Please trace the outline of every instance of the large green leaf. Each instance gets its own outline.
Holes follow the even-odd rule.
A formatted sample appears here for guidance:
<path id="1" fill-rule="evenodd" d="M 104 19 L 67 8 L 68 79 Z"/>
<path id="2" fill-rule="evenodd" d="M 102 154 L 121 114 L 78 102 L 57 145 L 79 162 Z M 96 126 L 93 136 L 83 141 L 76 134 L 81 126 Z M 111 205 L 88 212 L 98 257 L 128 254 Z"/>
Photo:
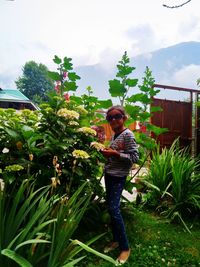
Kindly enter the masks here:
<path id="1" fill-rule="evenodd" d="M 33 265 L 24 258 L 18 254 L 16 252 L 9 249 L 5 249 L 1 251 L 1 254 L 11 259 L 21 266 L 22 267 L 33 267 Z"/>
<path id="2" fill-rule="evenodd" d="M 55 55 L 53 60 L 56 64 L 60 64 L 62 61 L 59 57 Z"/>
<path id="3" fill-rule="evenodd" d="M 157 135 L 158 135 L 168 132 L 168 129 L 166 128 L 161 128 L 157 126 L 151 124 L 147 124 L 147 128 L 148 130 L 153 132 Z"/>
<path id="4" fill-rule="evenodd" d="M 98 102 L 100 106 L 99 108 L 105 108 L 106 109 L 112 106 L 112 100 L 108 99 L 109 100 L 99 100 Z"/>
<path id="5" fill-rule="evenodd" d="M 110 80 L 109 83 L 109 87 L 110 85 L 109 91 L 112 97 L 114 97 L 123 96 L 126 92 L 126 90 L 124 86 L 119 80 L 115 79 L 114 80 Z"/>
<path id="6" fill-rule="evenodd" d="M 141 110 L 141 107 L 139 106 L 133 105 L 135 106 L 131 105 L 126 105 L 125 108 L 127 113 L 135 120 L 137 119 L 137 117 L 139 114 Z"/>
<path id="7" fill-rule="evenodd" d="M 73 82 L 65 81 L 63 84 L 64 89 L 63 87 L 64 91 L 76 91 L 77 87 L 78 87 L 75 82 Z"/>
<path id="8" fill-rule="evenodd" d="M 61 79 L 61 77 L 59 73 L 58 72 L 48 71 L 48 73 L 49 77 L 55 81 L 60 81 Z"/>
<path id="9" fill-rule="evenodd" d="M 132 73 L 132 72 L 135 68 L 136 67 L 127 66 L 117 65 L 118 70 L 119 70 L 116 76 L 116 77 L 120 77 L 123 78 L 123 77 L 128 75 Z"/>
<path id="10" fill-rule="evenodd" d="M 138 79 L 132 79 L 128 78 L 126 81 L 126 85 L 130 87 L 135 87 L 137 85 L 138 81 Z"/>
<path id="11" fill-rule="evenodd" d="M 15 140 L 20 140 L 21 138 L 20 139 L 20 134 L 16 131 L 6 127 L 5 129 L 4 127 L 5 132 L 12 138 Z"/>
<path id="12" fill-rule="evenodd" d="M 71 63 L 72 59 L 70 58 L 65 57 L 64 60 L 63 66 L 65 69 L 66 70 L 72 70 L 73 68 L 73 64 Z"/>
<path id="13" fill-rule="evenodd" d="M 150 112 L 160 112 L 164 110 L 159 106 L 151 106 L 150 108 Z"/>
<path id="14" fill-rule="evenodd" d="M 68 77 L 71 81 L 75 81 L 81 79 L 80 76 L 79 76 L 74 72 L 70 72 L 72 73 L 68 73 Z"/>

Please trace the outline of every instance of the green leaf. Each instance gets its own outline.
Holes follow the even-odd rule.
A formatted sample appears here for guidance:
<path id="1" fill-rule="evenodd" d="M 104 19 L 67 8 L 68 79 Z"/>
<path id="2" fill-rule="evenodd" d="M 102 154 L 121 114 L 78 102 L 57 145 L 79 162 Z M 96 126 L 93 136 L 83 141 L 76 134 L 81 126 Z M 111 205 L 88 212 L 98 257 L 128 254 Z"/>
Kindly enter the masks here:
<path id="1" fill-rule="evenodd" d="M 150 108 L 150 112 L 160 112 L 164 110 L 159 106 L 151 106 Z"/>
<path id="2" fill-rule="evenodd" d="M 115 265 L 116 265 L 116 261 L 112 258 L 108 256 L 93 249 L 85 244 L 78 240 L 73 240 L 73 244 L 75 245 L 79 245 L 80 246 L 85 250 L 91 253 L 92 253 L 97 256 Z"/>
<path id="3" fill-rule="evenodd" d="M 153 132 L 157 135 L 159 135 L 163 133 L 168 132 L 168 129 L 166 128 L 161 128 L 157 126 L 150 124 L 148 124 L 147 127 L 148 130 Z"/>
<path id="4" fill-rule="evenodd" d="M 109 91 L 112 97 L 115 97 L 122 96 L 126 93 L 126 89 L 125 89 L 123 84 L 121 84 L 121 82 L 119 80 L 115 79 L 114 80 L 110 80 L 109 83 L 109 87 L 110 85 Z"/>
<path id="5" fill-rule="evenodd" d="M 137 85 L 138 81 L 138 79 L 127 79 L 126 81 L 126 85 L 130 87 L 135 87 Z"/>
<path id="6" fill-rule="evenodd" d="M 100 108 L 105 108 L 106 109 L 112 106 L 112 102 L 109 98 L 108 100 L 99 100 Z"/>
<path id="7" fill-rule="evenodd" d="M 62 61 L 59 57 L 55 55 L 53 61 L 55 62 L 53 63 L 60 64 Z"/>
<path id="8" fill-rule="evenodd" d="M 72 73 L 68 73 L 68 77 L 71 81 L 75 81 L 81 79 L 80 76 L 79 76 L 74 72 L 70 72 Z"/>
<path id="9" fill-rule="evenodd" d="M 72 267 L 86 257 L 87 256 L 81 256 L 83 257 L 79 257 L 79 258 L 72 261 L 62 266 L 63 267 Z"/>
<path id="10" fill-rule="evenodd" d="M 64 60 L 63 66 L 65 69 L 66 70 L 72 70 L 73 68 L 73 64 L 71 63 L 72 59 L 70 58 L 65 57 Z"/>
<path id="11" fill-rule="evenodd" d="M 135 94 L 130 97 L 126 99 L 127 101 L 135 103 L 133 102 L 142 102 L 142 101 L 144 94 L 142 93 L 139 93 Z"/>
<path id="12" fill-rule="evenodd" d="M 83 100 L 82 102 L 82 97 L 72 95 L 71 97 L 70 95 L 70 101 L 74 101 L 75 102 L 79 105 L 82 104 Z"/>
<path id="13" fill-rule="evenodd" d="M 117 77 L 123 78 L 127 76 L 132 73 L 132 72 L 135 68 L 134 67 L 126 66 L 117 65 L 117 67 L 119 71 L 116 76 Z"/>
<path id="14" fill-rule="evenodd" d="M 5 256 L 6 256 L 11 259 L 17 263 L 22 267 L 33 267 L 31 263 L 29 262 L 24 258 L 15 252 L 9 249 L 5 249 L 1 251 L 1 254 Z"/>
<path id="15" fill-rule="evenodd" d="M 65 81 L 63 85 L 64 92 L 65 91 L 76 91 L 76 90 L 78 87 L 75 82 L 71 82 Z"/>
<path id="16" fill-rule="evenodd" d="M 59 73 L 57 72 L 48 71 L 48 76 L 55 81 L 60 81 L 61 79 L 61 77 Z"/>
<path id="17" fill-rule="evenodd" d="M 140 118 L 139 120 L 142 122 L 145 121 L 151 117 L 151 114 L 148 112 L 144 111 L 139 114 Z"/>
<path id="18" fill-rule="evenodd" d="M 20 139 L 20 135 L 17 131 L 7 128 L 5 128 L 5 130 L 9 136 L 15 140 L 20 140 L 21 138 Z"/>
<path id="19" fill-rule="evenodd" d="M 127 105 L 126 104 L 125 109 L 130 116 L 134 119 L 139 115 L 141 108 L 140 106 Z"/>
<path id="20" fill-rule="evenodd" d="M 16 246 L 15 250 L 17 250 L 21 247 L 25 245 L 33 244 L 40 243 L 52 243 L 50 241 L 39 239 L 30 239 L 32 240 L 28 240 L 21 243 L 17 246 Z"/>

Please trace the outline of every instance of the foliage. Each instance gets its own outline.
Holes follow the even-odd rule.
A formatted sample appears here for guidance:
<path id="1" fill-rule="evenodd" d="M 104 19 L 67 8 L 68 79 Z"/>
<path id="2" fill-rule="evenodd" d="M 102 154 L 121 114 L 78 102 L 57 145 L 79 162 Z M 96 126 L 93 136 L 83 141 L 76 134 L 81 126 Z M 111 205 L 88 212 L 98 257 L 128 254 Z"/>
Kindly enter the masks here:
<path id="1" fill-rule="evenodd" d="M 42 243 L 49 243 L 49 241 L 45 239 L 44 228 L 52 221 L 48 218 L 50 213 L 54 204 L 55 204 L 57 200 L 56 196 L 48 197 L 49 187 L 41 188 L 35 191 L 33 186 L 30 180 L 24 180 L 20 186 L 18 192 L 15 188 L 15 182 L 12 188 L 9 187 L 7 182 L 4 182 L 3 189 L 1 186 L 0 195 L 0 219 L 1 223 L 0 246 L 0 250 L 8 250 L 16 253 L 15 258 L 19 258 L 19 254 L 28 256 L 27 245 L 37 244 Z M 0 256 L 0 265 L 7 266 L 11 266 L 9 260 L 4 257 Z M 10 253 L 7 255 L 6 251 L 1 253 L 9 257 Z"/>
<path id="2" fill-rule="evenodd" d="M 38 111 L 25 110 L 18 112 L 12 109 L 0 110 L 0 180 L 0 187 L 1 197 L 0 212 L 3 222 L 1 246 L 1 259 L 6 260 L 10 265 L 11 259 L 22 265 L 66 267 L 73 266 L 81 261 L 85 255 L 75 258 L 80 251 L 84 249 L 114 264 L 114 260 L 89 247 L 99 236 L 85 241 L 85 244 L 76 240 L 70 242 L 74 235 L 85 212 L 88 216 L 86 221 L 90 223 L 93 218 L 91 214 L 97 214 L 98 210 L 94 211 L 96 203 L 101 203 L 104 196 L 104 192 L 101 184 L 102 170 L 104 159 L 99 150 L 103 144 L 98 143 L 96 134 L 91 125 L 104 123 L 104 117 L 100 111 L 105 108 L 109 108 L 112 104 L 112 100 L 100 100 L 94 96 L 91 88 L 87 87 L 87 93 L 80 97 L 73 95 L 77 88 L 76 81 L 81 78 L 73 71 L 72 59 L 66 57 L 62 60 L 55 55 L 54 60 L 57 66 L 57 72 L 48 72 L 54 83 L 54 91 L 48 92 L 48 102 L 41 104 Z M 160 156 L 159 151 L 152 153 L 154 157 L 151 166 L 149 178 L 146 182 L 150 188 L 150 200 L 154 199 L 171 218 L 185 208 L 192 210 L 199 209 L 199 178 L 197 170 L 198 164 L 191 162 L 184 153 L 180 154 L 173 148 Z M 149 107 L 157 91 L 153 88 L 154 81 L 151 71 L 147 68 L 141 85 L 138 85 L 138 80 L 129 77 L 135 67 L 129 67 L 129 59 L 126 52 L 117 66 L 118 70 L 117 78 L 109 82 L 111 96 L 118 97 L 129 115 L 128 124 L 139 120 L 150 131 L 158 135 L 165 130 L 150 124 L 152 113 L 158 111 L 160 107 Z M 135 132 L 136 137 L 144 158 L 148 156 L 147 150 L 151 150 L 156 144 L 147 133 Z M 140 92 L 130 96 L 131 90 L 137 85 Z M 183 192 L 189 193 L 185 201 L 183 198 Z M 132 191 L 132 184 L 125 187 Z M 183 177 L 183 182 L 178 175 L 180 172 Z M 163 203 L 169 204 L 166 209 Z M 97 215 L 95 222 L 101 216 Z M 31 181 L 35 181 L 32 187 Z M 160 164 L 158 169 L 156 163 Z"/>
<path id="3" fill-rule="evenodd" d="M 61 194 L 67 192 L 68 196 L 72 195 L 86 179 L 89 180 L 93 189 L 94 196 L 102 197 L 103 190 L 99 180 L 102 174 L 102 163 L 104 159 L 100 152 L 91 145 L 93 141 L 96 141 L 96 131 L 90 128 L 91 121 L 93 121 L 95 109 L 93 103 L 97 103 L 96 98 L 91 100 L 92 96 L 85 96 L 80 104 L 80 99 L 69 100 L 64 93 L 67 90 L 75 90 L 78 77 L 72 70 L 71 59 L 65 58 L 63 62 L 55 56 L 54 60 L 58 66 L 59 73 L 53 72 L 49 73 L 54 79 L 61 78 L 60 85 L 56 82 L 55 92 L 49 94 L 49 101 L 40 105 L 40 111 L 35 111 L 23 110 L 19 113 L 12 109 L 4 110 L 0 109 L 1 115 L 0 122 L 1 140 L 0 147 L 1 151 L 6 152 L 0 155 L 0 167 L 3 172 L 3 178 L 11 184 L 19 176 L 18 183 L 20 184 L 24 177 L 33 177 L 36 181 L 38 187 L 52 183 L 55 191 Z M 20 176 L 17 172 L 11 171 L 7 171 L 10 165 L 12 170 L 13 163 L 21 166 Z M 88 116 L 88 112 L 83 106 L 88 107 L 92 119 Z M 102 105 L 109 105 L 105 100 Z"/>
<path id="4" fill-rule="evenodd" d="M 33 61 L 28 61 L 23 67 L 23 75 L 16 80 L 15 82 L 18 89 L 23 93 L 31 100 L 37 103 L 41 103 L 42 101 L 46 101 L 47 99 L 46 93 L 53 89 L 53 82 L 48 76 L 48 69 L 45 65 L 41 64 L 42 63 L 38 64 L 37 63 Z"/>
<path id="5" fill-rule="evenodd" d="M 146 267 L 153 266 L 157 267 L 164 266 L 182 266 L 186 267 L 193 266 L 199 266 L 200 258 L 200 242 L 199 238 L 200 234 L 199 222 L 197 217 L 196 223 L 192 222 L 188 222 L 192 231 L 192 235 L 185 231 L 185 230 L 182 226 L 174 224 L 170 224 L 169 221 L 158 216 L 156 216 L 154 212 L 148 212 L 147 210 L 135 208 L 134 203 L 125 203 L 127 204 L 122 206 L 122 214 L 125 219 L 127 232 L 131 249 L 131 254 L 128 261 L 124 266 Z M 80 262 L 79 267 L 92 267 L 96 266 L 107 267 L 111 266 L 109 262 L 104 261 L 100 258 L 97 258 L 90 254 L 85 260 Z M 97 250 L 102 250 L 102 249 L 108 240 L 101 239 L 92 246 Z M 90 233 L 91 235 L 100 228 L 102 232 L 106 227 L 99 223 L 94 230 Z M 117 250 L 110 253 L 109 255 L 113 257 L 117 256 L 119 251 Z M 84 236 L 84 228 L 82 233 Z"/>
<path id="6" fill-rule="evenodd" d="M 57 68 L 58 72 L 54 72 L 50 71 L 48 72 L 49 76 L 55 83 L 55 89 L 60 96 L 63 96 L 65 92 L 74 91 L 77 89 L 76 80 L 80 79 L 80 77 L 74 72 L 73 71 L 73 64 L 71 63 L 72 59 L 70 58 L 65 57 L 63 60 L 61 59 L 57 56 L 55 56 L 53 60 L 56 65 L 57 63 Z"/>
<path id="7" fill-rule="evenodd" d="M 24 267 L 35 266 L 61 267 L 62 266 L 73 266 L 85 257 L 74 259 L 82 249 L 90 250 L 89 245 L 102 236 L 98 236 L 92 239 L 85 244 L 79 241 L 71 242 L 72 237 L 79 224 L 79 223 L 89 204 L 91 195 L 91 191 L 87 189 L 88 183 L 84 183 L 69 199 L 65 195 L 61 197 L 52 193 L 51 187 L 48 186 L 35 190 L 34 182 L 28 179 L 23 181 L 18 190 L 15 190 L 15 184 L 12 184 L 12 189 L 1 181 L 0 194 L 0 218 L 1 222 L 0 245 L 0 266 L 16 266 L 15 262 Z M 114 261 L 112 258 L 102 255 L 105 260 Z M 98 251 L 92 250 L 91 252 L 98 255 Z M 81 245 L 80 249 L 77 245 Z"/>
<path id="8" fill-rule="evenodd" d="M 126 52 L 125 52 L 122 58 L 117 66 L 118 71 L 116 75 L 118 79 L 110 80 L 109 83 L 109 91 L 112 97 L 119 97 L 120 103 L 125 109 L 129 117 L 127 121 L 127 126 L 134 122 L 139 121 L 142 126 L 143 124 L 148 132 L 153 132 L 157 136 L 162 133 L 163 133 L 168 129 L 162 129 L 151 124 L 150 119 L 154 112 L 161 111 L 161 107 L 154 107 L 150 106 L 152 102 L 152 98 L 160 91 L 155 89 L 153 85 L 155 81 L 149 68 L 147 66 L 145 71 L 142 84 L 138 85 L 138 79 L 134 79 L 129 77 L 136 68 L 129 66 L 130 60 Z M 149 136 L 145 133 L 135 132 L 137 143 L 151 150 L 155 145 L 155 141 Z M 138 86 L 139 93 L 133 93 L 132 89 L 137 86 Z"/>
<path id="9" fill-rule="evenodd" d="M 153 205 L 155 207 L 168 217 L 172 219 L 176 217 L 180 219 L 184 224 L 182 218 L 186 218 L 189 216 L 194 216 L 200 209 L 200 176 L 199 169 L 200 163 L 199 159 L 195 159 L 191 157 L 186 149 L 180 149 L 178 145 L 178 140 L 175 140 L 172 146 L 169 150 L 165 148 L 160 152 L 159 146 L 153 153 L 150 166 L 149 173 L 146 178 L 146 184 L 149 188 L 147 200 L 147 204 Z"/>
<path id="10" fill-rule="evenodd" d="M 136 86 L 138 82 L 138 79 L 131 79 L 127 77 L 132 73 L 132 71 L 136 68 L 129 66 L 129 64 L 130 60 L 127 55 L 127 53 L 126 51 L 122 57 L 122 58 L 117 66 L 118 71 L 116 75 L 117 79 L 118 77 L 119 79 L 110 80 L 109 83 L 109 87 L 110 85 L 109 91 L 112 97 L 118 97 L 120 101 L 121 106 L 125 105 L 124 104 L 124 102 L 130 89 L 131 88 Z"/>

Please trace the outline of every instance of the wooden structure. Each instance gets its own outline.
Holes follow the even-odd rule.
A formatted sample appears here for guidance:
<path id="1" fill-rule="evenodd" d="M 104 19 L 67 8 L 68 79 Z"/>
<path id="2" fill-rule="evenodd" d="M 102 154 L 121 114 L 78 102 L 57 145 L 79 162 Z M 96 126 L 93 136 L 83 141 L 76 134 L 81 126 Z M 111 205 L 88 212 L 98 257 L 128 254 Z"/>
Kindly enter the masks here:
<path id="1" fill-rule="evenodd" d="M 25 95 L 18 90 L 16 89 L 4 89 L 0 88 L 0 108 L 4 108 L 5 109 L 9 108 L 13 108 L 17 110 L 26 109 L 34 110 L 38 109 Z"/>
<path id="2" fill-rule="evenodd" d="M 160 135 L 157 139 L 161 146 L 162 147 L 170 147 L 174 140 L 179 137 L 181 147 L 186 147 L 190 146 L 194 155 L 198 155 L 200 152 L 200 108 L 193 103 L 199 101 L 199 97 L 200 91 L 194 89 L 170 86 L 165 85 L 155 84 L 154 87 L 160 89 L 164 89 L 188 92 L 190 95 L 189 102 L 183 101 L 175 101 L 163 99 L 159 99 L 155 98 L 153 100 L 152 106 L 159 106 L 164 110 L 161 112 L 156 112 L 151 120 L 152 124 L 164 128 L 168 128 L 168 132 Z M 152 137 L 157 138 L 153 135 L 152 133 Z"/>

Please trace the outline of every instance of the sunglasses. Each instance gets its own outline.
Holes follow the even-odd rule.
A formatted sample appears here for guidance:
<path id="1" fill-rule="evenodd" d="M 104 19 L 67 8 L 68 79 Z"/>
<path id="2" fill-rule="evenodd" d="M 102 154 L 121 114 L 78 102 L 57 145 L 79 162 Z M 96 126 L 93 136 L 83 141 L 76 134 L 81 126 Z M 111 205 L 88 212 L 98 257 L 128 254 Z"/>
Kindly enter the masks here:
<path id="1" fill-rule="evenodd" d="M 123 118 L 124 116 L 121 114 L 114 114 L 116 115 L 111 116 L 113 115 L 108 115 L 106 118 L 107 121 L 110 122 L 114 119 L 117 120 L 119 120 Z"/>

